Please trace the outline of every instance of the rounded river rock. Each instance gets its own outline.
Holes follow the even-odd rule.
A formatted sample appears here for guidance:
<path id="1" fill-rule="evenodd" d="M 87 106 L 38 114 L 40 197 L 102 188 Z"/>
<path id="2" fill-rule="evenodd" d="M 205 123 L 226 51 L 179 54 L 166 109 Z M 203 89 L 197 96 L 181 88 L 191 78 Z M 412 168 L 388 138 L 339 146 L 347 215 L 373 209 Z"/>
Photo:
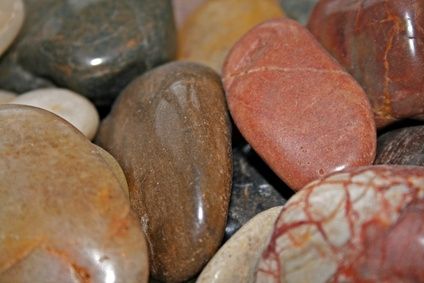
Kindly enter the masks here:
<path id="1" fill-rule="evenodd" d="M 193 63 L 175 62 L 157 68 L 136 79 L 125 89 L 116 102 L 111 113 L 102 124 L 97 141 L 116 158 L 121 165 L 127 177 L 131 203 L 147 235 L 151 253 L 151 270 L 155 278 L 169 282 L 178 282 L 188 279 L 196 274 L 214 254 L 221 242 L 226 224 L 231 186 L 231 142 L 229 121 L 224 94 L 219 76 L 210 69 Z"/>
<path id="2" fill-rule="evenodd" d="M 293 20 L 283 19 L 269 21 L 257 26 L 241 38 L 231 51 L 224 66 L 224 84 L 232 117 L 245 138 L 274 171 L 294 190 L 298 190 L 311 181 L 335 171 L 351 167 L 371 164 L 374 160 L 376 144 L 376 135 L 374 121 L 368 100 L 362 89 L 350 75 L 332 58 L 328 54 L 305 28 Z"/>
<path id="3" fill-rule="evenodd" d="M 0 282 L 10 282 L 31 283 L 35 282 L 54 283 L 58 282 L 69 283 L 91 282 L 96 283 L 118 282 L 123 283 L 134 283 L 147 282 L 149 270 L 148 263 L 148 249 L 144 235 L 135 217 L 131 211 L 129 202 L 119 182 L 93 144 L 67 122 L 45 110 L 27 106 L 3 105 L 0 109 L 0 208 Z"/>

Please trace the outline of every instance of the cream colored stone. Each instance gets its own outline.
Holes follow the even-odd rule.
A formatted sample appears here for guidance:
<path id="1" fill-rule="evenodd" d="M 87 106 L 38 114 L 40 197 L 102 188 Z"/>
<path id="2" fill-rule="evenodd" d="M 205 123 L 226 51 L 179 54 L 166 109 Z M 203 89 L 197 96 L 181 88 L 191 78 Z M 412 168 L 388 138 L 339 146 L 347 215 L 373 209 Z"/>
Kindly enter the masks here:
<path id="1" fill-rule="evenodd" d="M 16 37 L 18 33 L 22 26 L 24 19 L 24 5 L 22 0 L 0 0 L 0 56 L 8 48 Z"/>
<path id="2" fill-rule="evenodd" d="M 16 98 L 16 94 L 14 94 L 14 93 L 2 90 L 0 90 L 0 104 L 5 104 L 15 99 Z"/>
<path id="3" fill-rule="evenodd" d="M 88 99 L 69 90 L 56 88 L 47 88 L 45 89 L 40 89 L 29 92 L 19 96 L 10 102 L 10 104 L 20 104 L 33 106 L 47 110 L 61 117 L 70 123 L 78 129 L 89 139 L 93 139 L 97 131 L 99 124 L 99 115 L 95 107 Z"/>
<path id="4" fill-rule="evenodd" d="M 231 239 L 226 242 L 210 261 L 204 269 L 195 283 L 247 283 L 254 282 L 254 276 L 257 263 L 264 249 L 268 243 L 270 237 L 276 220 L 283 206 L 279 206 L 267 210 L 257 215 L 238 230 Z"/>

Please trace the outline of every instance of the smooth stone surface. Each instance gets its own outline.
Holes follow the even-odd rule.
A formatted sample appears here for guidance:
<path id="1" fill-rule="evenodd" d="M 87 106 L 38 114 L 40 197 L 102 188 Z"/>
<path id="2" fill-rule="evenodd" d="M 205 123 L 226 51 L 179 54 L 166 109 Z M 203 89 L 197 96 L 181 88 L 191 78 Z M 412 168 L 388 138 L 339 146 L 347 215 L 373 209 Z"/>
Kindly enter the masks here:
<path id="1" fill-rule="evenodd" d="M 130 205 L 117 180 L 94 146 L 72 126 L 49 112 L 34 107 L 10 105 L 2 105 L 0 109 L 0 223 L 0 282 L 19 282 L 23 283 L 44 282 L 51 283 L 55 282 L 76 283 L 86 282 L 101 283 L 115 282 L 128 283 L 148 282 L 148 249 L 141 229 L 130 209 Z"/>
<path id="2" fill-rule="evenodd" d="M 348 172 L 336 174 L 308 185 L 287 202 L 277 220 L 271 240 L 264 252 L 258 266 L 256 282 L 284 282 L 288 283 L 307 282 L 321 283 L 326 282 L 385 282 L 389 283 L 408 282 L 424 282 L 424 264 L 422 260 L 424 253 L 422 242 L 424 235 L 424 167 L 371 166 L 363 168 L 357 168 Z"/>
<path id="3" fill-rule="evenodd" d="M 157 279 L 169 282 L 180 282 L 188 279 L 200 271 L 217 250 L 224 234 L 227 217 L 231 185 L 231 139 L 225 98 L 219 76 L 207 67 L 191 63 L 175 62 L 157 68 L 140 77 L 130 84 L 120 96 L 113 108 L 111 113 L 102 123 L 97 140 L 99 144 L 117 158 L 123 169 L 128 180 L 131 204 L 137 214 L 146 234 L 150 247 L 151 273 Z"/>
<path id="4" fill-rule="evenodd" d="M 226 229 L 225 230 L 225 239 L 230 238 L 242 226 L 252 218 L 259 213 L 270 208 L 283 205 L 286 201 L 273 186 L 268 183 L 245 158 L 239 150 L 233 150 L 233 173 L 232 188 L 229 212 Z"/>
<path id="5" fill-rule="evenodd" d="M 43 13 L 43 20 L 38 22 L 37 28 L 32 28 L 30 37 L 19 46 L 20 51 L 18 60 L 24 68 L 39 76 L 46 77 L 60 86 L 68 88 L 89 98 L 99 106 L 109 105 L 126 85 L 134 78 L 147 70 L 174 58 L 176 51 L 176 37 L 171 0 L 98 0 L 96 1 L 57 1 L 49 6 Z"/>
<path id="6" fill-rule="evenodd" d="M 254 282 L 256 266 L 262 252 L 270 239 L 274 224 L 283 206 L 279 206 L 263 211 L 250 220 L 228 241 L 224 244 L 207 265 L 202 272 L 196 282 L 199 283 L 249 283 Z"/>
<path id="7" fill-rule="evenodd" d="M 276 0 L 208 0 L 195 10 L 185 23 L 179 33 L 179 45 L 178 58 L 198 62 L 211 67 L 220 74 L 225 58 L 231 48 L 240 37 L 256 25 L 268 19 L 282 17 L 283 13 Z"/>
<path id="8" fill-rule="evenodd" d="M 375 164 L 385 164 L 408 165 L 424 166 L 424 126 L 417 126 L 415 127 L 410 127 L 397 130 L 386 133 L 378 138 L 377 155 Z"/>
<path id="9" fill-rule="evenodd" d="M 24 6 L 22 0 L 2 0 L 0 3 L 0 57 L 4 52 L 11 44 L 16 37 L 18 33 L 22 26 L 24 19 L 25 15 Z"/>
<path id="10" fill-rule="evenodd" d="M 8 91 L 0 90 L 0 104 L 5 104 L 15 99 L 16 98 L 16 94 Z"/>
<path id="11" fill-rule="evenodd" d="M 99 115 L 94 105 L 89 100 L 82 96 L 66 89 L 50 88 L 48 89 L 40 89 L 29 92 L 19 96 L 15 99 L 9 102 L 11 104 L 18 104 L 32 106 L 47 110 L 59 116 L 69 122 L 84 134 L 89 140 L 93 139 L 99 126 Z"/>
<path id="12" fill-rule="evenodd" d="M 294 190 L 298 190 L 311 181 L 335 171 L 339 171 L 350 167 L 372 164 L 375 156 L 376 136 L 374 121 L 366 95 L 354 79 L 335 62 L 304 27 L 292 20 L 283 19 L 269 21 L 257 26 L 240 39 L 227 58 L 224 68 L 223 79 L 230 111 L 235 122 L 245 138 L 274 171 L 278 175 Z"/>
<path id="13" fill-rule="evenodd" d="M 301 23 L 302 24 L 306 24 L 308 21 L 310 15 L 315 5 L 319 0 L 279 0 L 282 6 L 288 17 L 289 17 Z"/>
<path id="14" fill-rule="evenodd" d="M 31 41 L 31 37 L 36 33 L 40 26 L 40 23 L 46 20 L 45 16 L 50 7 L 58 0 L 23 0 L 25 7 L 25 20 L 17 38 L 10 48 L 0 58 L 0 88 L 17 93 L 22 93 L 41 88 L 52 87 L 55 85 L 45 78 L 38 77 L 22 67 L 18 60 L 20 52 L 19 48 L 25 41 Z"/>
<path id="15" fill-rule="evenodd" d="M 201 4 L 208 0 L 172 0 L 173 8 L 174 12 L 174 16 L 177 28 L 181 28 L 183 24 L 193 11 Z"/>
<path id="16" fill-rule="evenodd" d="M 326 49 L 351 73 L 362 86 L 370 99 L 376 120 L 377 127 L 382 127 L 396 120 L 424 114 L 424 82 L 422 78 L 424 74 L 424 2 L 420 0 L 391 0 L 383 1 L 343 0 L 321 0 L 317 5 L 312 15 L 308 27 Z"/>

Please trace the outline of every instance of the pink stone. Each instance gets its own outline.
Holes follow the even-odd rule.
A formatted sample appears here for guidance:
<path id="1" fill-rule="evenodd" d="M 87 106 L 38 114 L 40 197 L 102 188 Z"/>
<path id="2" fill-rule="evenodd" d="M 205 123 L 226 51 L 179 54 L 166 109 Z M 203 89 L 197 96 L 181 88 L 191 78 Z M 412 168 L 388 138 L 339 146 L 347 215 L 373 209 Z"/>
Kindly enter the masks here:
<path id="1" fill-rule="evenodd" d="M 424 282 L 424 246 L 422 242 L 424 235 L 424 167 L 404 166 L 369 166 L 334 174 L 324 179 L 313 182 L 299 192 L 286 204 L 276 222 L 272 237 L 259 262 L 256 277 L 257 283 L 280 282 L 312 282 L 316 283 L 327 282 L 383 282 L 387 283 L 408 282 Z"/>
<path id="2" fill-rule="evenodd" d="M 239 129 L 246 139 L 275 172 L 293 189 L 298 190 L 311 181 L 335 171 L 357 166 L 372 164 L 375 155 L 376 141 L 375 125 L 369 103 L 364 92 L 351 76 L 323 49 L 306 28 L 292 20 L 282 19 L 265 22 L 251 30 L 235 45 L 227 58 L 224 68 L 224 84 L 231 113 Z"/>

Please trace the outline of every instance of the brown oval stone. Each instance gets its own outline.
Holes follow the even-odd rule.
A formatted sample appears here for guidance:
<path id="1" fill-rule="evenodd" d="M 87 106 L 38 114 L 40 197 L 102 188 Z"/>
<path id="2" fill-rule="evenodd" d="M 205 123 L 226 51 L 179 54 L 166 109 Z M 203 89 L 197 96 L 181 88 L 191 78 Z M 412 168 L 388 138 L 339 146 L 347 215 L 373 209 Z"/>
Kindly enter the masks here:
<path id="1" fill-rule="evenodd" d="M 396 120 L 424 114 L 424 44 L 424 2 L 420 0 L 398 0 L 376 1 L 350 0 L 320 0 L 316 6 L 311 16 L 308 26 L 311 31 L 321 43 L 358 81 L 362 86 L 370 99 L 378 128 L 382 127 Z"/>
<path id="2" fill-rule="evenodd" d="M 152 273 L 155 278 L 169 282 L 178 282 L 188 279 L 199 271 L 213 255 L 219 246 L 223 236 L 227 217 L 231 182 L 231 151 L 229 122 L 223 90 L 219 76 L 208 68 L 192 63 L 176 62 L 165 65 L 143 75 L 130 84 L 116 102 L 110 115 L 103 121 L 98 138 L 98 143 L 115 156 L 122 167 L 128 180 L 131 204 L 137 213 L 145 231 L 150 245 Z"/>
<path id="3" fill-rule="evenodd" d="M 202 63 L 211 67 L 220 74 L 223 63 L 228 52 L 240 37 L 256 25 L 268 19 L 283 17 L 283 13 L 277 0 L 207 0 L 194 11 L 183 25 L 179 34 L 178 58 Z"/>
<path id="4" fill-rule="evenodd" d="M 224 84 L 231 113 L 236 124 L 246 139 L 275 172 L 293 189 L 298 190 L 311 181 L 332 172 L 355 166 L 372 164 L 375 155 L 376 139 L 375 127 L 370 107 L 364 92 L 349 74 L 333 59 L 327 53 L 304 27 L 292 20 L 283 19 L 265 22 L 250 31 L 233 47 L 224 67 Z"/>
<path id="5" fill-rule="evenodd" d="M 117 180 L 94 146 L 72 126 L 57 116 L 38 108 L 11 105 L 0 107 L 0 259 L 0 282 L 20 282 L 24 283 L 41 282 L 64 282 L 68 283 L 93 282 L 114 282 L 129 283 L 148 282 L 148 250 L 143 233 L 131 211 L 129 203 Z"/>

